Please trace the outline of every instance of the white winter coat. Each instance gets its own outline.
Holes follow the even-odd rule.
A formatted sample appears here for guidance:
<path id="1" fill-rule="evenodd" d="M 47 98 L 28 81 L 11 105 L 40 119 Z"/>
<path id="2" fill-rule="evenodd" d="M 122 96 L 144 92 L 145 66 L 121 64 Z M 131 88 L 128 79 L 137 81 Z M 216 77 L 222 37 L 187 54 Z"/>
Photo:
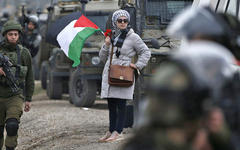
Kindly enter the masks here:
<path id="1" fill-rule="evenodd" d="M 135 64 L 140 71 L 144 66 L 148 65 L 147 64 L 149 59 L 150 59 L 151 53 L 147 46 L 146 45 L 138 35 L 137 35 L 131 28 L 129 32 L 128 32 L 126 37 L 122 46 L 123 47 L 119 49 L 121 53 L 118 59 L 115 54 L 117 47 L 114 47 L 114 52 L 112 62 L 113 65 L 117 64 L 118 65 L 129 66 L 131 62 L 132 56 L 133 58 L 136 54 L 138 55 L 138 59 L 136 63 Z M 107 47 L 106 45 L 103 45 L 99 53 L 99 54 L 101 61 L 106 62 L 105 65 L 102 75 L 101 97 L 102 98 L 110 98 L 129 99 L 133 99 L 133 97 L 135 82 L 134 83 L 131 87 L 122 87 L 110 86 L 108 83 L 108 76 L 109 64 L 110 60 L 111 46 Z"/>

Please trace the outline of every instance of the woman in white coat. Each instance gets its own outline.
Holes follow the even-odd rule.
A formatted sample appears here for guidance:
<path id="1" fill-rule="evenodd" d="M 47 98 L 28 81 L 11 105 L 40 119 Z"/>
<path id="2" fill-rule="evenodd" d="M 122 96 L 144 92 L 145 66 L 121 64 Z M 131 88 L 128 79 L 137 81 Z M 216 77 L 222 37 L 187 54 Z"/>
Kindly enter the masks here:
<path id="1" fill-rule="evenodd" d="M 130 16 L 128 12 L 124 10 L 116 10 L 112 16 L 113 32 L 112 39 L 113 43 L 112 45 L 111 40 L 110 36 L 106 37 L 105 42 L 100 51 L 99 54 L 101 61 L 105 62 L 105 66 L 103 71 L 102 78 L 101 98 L 104 98 L 108 100 L 109 116 L 109 130 L 103 137 L 98 140 L 101 142 L 107 142 L 122 139 L 122 132 L 124 125 L 125 114 L 126 104 L 126 100 L 132 100 L 134 91 L 134 84 L 129 87 L 124 87 L 110 86 L 108 83 L 108 72 L 110 60 L 110 55 L 112 46 L 113 46 L 113 53 L 112 64 L 115 65 L 115 64 L 125 66 L 129 66 L 135 69 L 141 70 L 144 66 L 146 66 L 149 59 L 150 59 L 151 53 L 147 46 L 137 34 L 130 28 L 129 24 L 130 20 Z M 138 61 L 134 64 L 130 61 L 135 55 L 138 55 Z"/>

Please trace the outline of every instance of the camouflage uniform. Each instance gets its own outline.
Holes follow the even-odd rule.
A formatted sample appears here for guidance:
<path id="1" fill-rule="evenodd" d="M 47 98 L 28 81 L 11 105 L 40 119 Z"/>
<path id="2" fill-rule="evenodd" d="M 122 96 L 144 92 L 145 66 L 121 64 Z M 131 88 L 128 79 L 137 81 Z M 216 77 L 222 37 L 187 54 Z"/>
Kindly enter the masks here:
<path id="1" fill-rule="evenodd" d="M 184 137 L 179 138 L 181 137 L 178 136 L 183 136 L 183 133 L 179 134 L 177 130 L 175 129 L 165 129 L 150 127 L 146 127 L 137 132 L 136 135 L 132 138 L 124 145 L 123 150 L 193 150 L 191 147 L 190 143 L 188 143 Z"/>
<path id="2" fill-rule="evenodd" d="M 20 122 L 20 118 L 23 112 L 22 109 L 24 100 L 27 101 L 31 101 L 33 93 L 34 87 L 33 73 L 32 70 L 31 56 L 28 50 L 20 45 L 19 44 L 15 45 L 10 44 L 6 39 L 1 43 L 0 48 L 0 53 L 8 57 L 13 65 L 11 68 L 11 71 L 16 78 L 18 83 L 16 83 L 19 87 L 17 92 L 13 93 L 11 89 L 8 85 L 8 82 L 4 75 L 0 76 L 0 149 L 2 148 L 4 139 L 4 128 L 6 128 L 7 134 L 5 141 L 6 147 L 11 147 L 13 150 L 17 145 L 17 137 L 18 125 Z M 4 24 L 2 31 L 3 36 L 7 31 L 16 30 L 21 31 L 21 25 L 14 21 L 9 21 Z M 17 72 L 18 68 L 20 69 L 18 74 Z"/>

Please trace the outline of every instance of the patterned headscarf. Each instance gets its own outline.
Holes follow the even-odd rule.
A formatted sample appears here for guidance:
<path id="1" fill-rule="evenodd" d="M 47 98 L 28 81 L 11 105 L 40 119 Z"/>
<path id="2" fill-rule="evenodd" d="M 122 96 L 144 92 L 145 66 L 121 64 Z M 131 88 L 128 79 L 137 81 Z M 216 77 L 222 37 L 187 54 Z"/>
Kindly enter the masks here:
<path id="1" fill-rule="evenodd" d="M 125 10 L 120 10 L 122 9 L 115 11 L 112 16 L 112 23 L 115 28 L 116 26 L 116 22 L 119 17 L 123 16 L 127 18 L 129 23 L 130 21 L 130 16 L 128 12 Z"/>

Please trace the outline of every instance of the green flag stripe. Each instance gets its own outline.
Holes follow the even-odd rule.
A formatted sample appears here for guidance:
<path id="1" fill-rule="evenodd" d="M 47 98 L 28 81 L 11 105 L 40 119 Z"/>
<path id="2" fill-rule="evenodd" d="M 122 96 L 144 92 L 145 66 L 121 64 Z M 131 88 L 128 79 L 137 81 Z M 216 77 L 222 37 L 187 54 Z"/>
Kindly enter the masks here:
<path id="1" fill-rule="evenodd" d="M 85 40 L 95 32 L 101 29 L 90 28 L 92 27 L 87 27 L 81 31 L 75 36 L 73 40 L 69 46 L 69 48 L 68 55 L 70 59 L 74 61 L 74 64 L 71 66 L 75 67 L 79 65 L 80 63 L 80 58 L 83 46 L 85 42 Z"/>

